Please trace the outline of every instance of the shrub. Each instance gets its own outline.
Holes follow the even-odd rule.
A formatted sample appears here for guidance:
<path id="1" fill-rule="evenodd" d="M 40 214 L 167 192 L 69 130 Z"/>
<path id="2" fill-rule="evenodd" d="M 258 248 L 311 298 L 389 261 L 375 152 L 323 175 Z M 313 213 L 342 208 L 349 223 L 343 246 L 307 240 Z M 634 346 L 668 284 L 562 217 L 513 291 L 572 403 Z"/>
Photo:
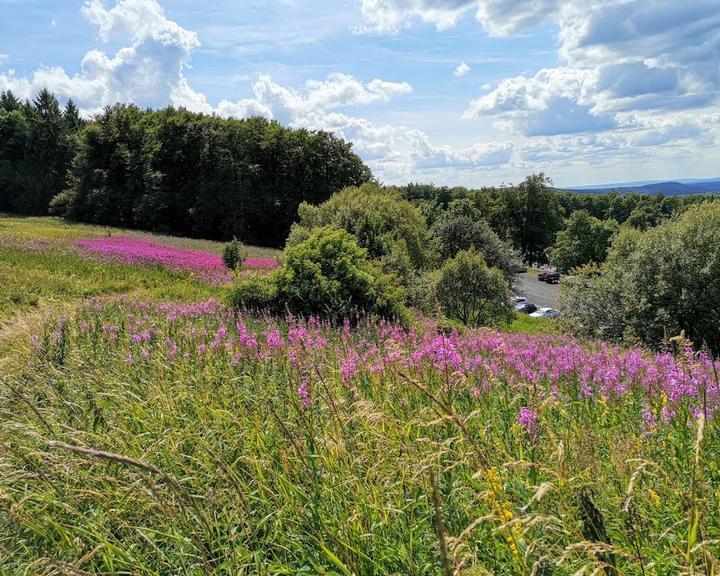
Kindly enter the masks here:
<path id="1" fill-rule="evenodd" d="M 511 294 L 508 283 L 499 269 L 488 267 L 482 255 L 473 248 L 467 251 L 461 251 L 452 259 L 446 262 L 440 270 L 436 290 L 438 299 L 446 315 L 467 325 L 476 327 L 486 325 L 496 326 L 507 323 L 512 319 Z"/>
<path id="2" fill-rule="evenodd" d="M 432 230 L 439 240 L 442 259 L 454 258 L 458 252 L 473 248 L 482 253 L 488 265 L 500 269 L 510 281 L 519 270 L 519 264 L 510 246 L 501 240 L 482 217 L 482 213 L 467 198 L 451 202 L 447 211 L 440 216 L 433 226 Z"/>
<path id="3" fill-rule="evenodd" d="M 366 249 L 360 247 L 354 237 L 344 230 L 330 227 L 322 227 L 313 232 L 307 239 L 286 249 L 281 265 L 274 277 L 279 302 L 287 306 L 291 313 L 305 315 L 317 315 L 336 321 L 355 318 L 362 311 L 387 316 L 402 315 L 404 308 L 402 304 L 403 293 L 393 275 L 383 275 L 368 261 Z"/>
<path id="4" fill-rule="evenodd" d="M 230 292 L 229 303 L 234 309 L 240 309 L 264 311 L 275 311 L 278 307 L 277 294 L 277 290 L 272 276 L 262 276 L 254 275 L 249 277 L 240 279 Z"/>
<path id="5" fill-rule="evenodd" d="M 401 243 L 415 270 L 424 267 L 434 256 L 428 236 L 428 231 L 424 215 L 410 202 L 402 198 L 397 190 L 391 189 L 384 189 L 374 184 L 365 184 L 359 187 L 352 187 L 344 189 L 319 206 L 312 206 L 305 203 L 301 205 L 298 212 L 299 220 L 292 228 L 287 245 L 292 246 L 306 239 L 309 231 L 325 226 L 331 226 L 345 230 L 354 236 L 360 247 L 365 248 L 369 257 L 373 259 L 380 259 L 390 254 Z"/>
<path id="6" fill-rule="evenodd" d="M 241 268 L 247 256 L 247 250 L 243 243 L 235 238 L 233 240 L 225 245 L 222 251 L 222 259 L 226 267 L 231 270 L 236 270 Z"/>
<path id="7" fill-rule="evenodd" d="M 720 350 L 720 314 L 716 304 L 720 299 L 720 204 L 706 203 L 691 207 L 679 217 L 661 224 L 643 233 L 631 228 L 623 229 L 614 242 L 605 263 L 594 272 L 582 275 L 567 289 L 561 305 L 573 330 L 586 335 L 601 335 L 611 339 L 642 343 L 654 347 L 662 346 L 666 335 L 674 336 L 682 331 L 699 346 L 706 342 L 714 352 Z"/>

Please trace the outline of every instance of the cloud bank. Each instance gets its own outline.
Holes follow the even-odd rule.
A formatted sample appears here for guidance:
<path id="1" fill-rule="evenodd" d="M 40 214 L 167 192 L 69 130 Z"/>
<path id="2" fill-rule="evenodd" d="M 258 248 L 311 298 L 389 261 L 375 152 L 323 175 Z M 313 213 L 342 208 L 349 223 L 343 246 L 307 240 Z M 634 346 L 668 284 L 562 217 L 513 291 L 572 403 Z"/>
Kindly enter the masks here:
<path id="1" fill-rule="evenodd" d="M 551 28 L 556 38 L 557 64 L 481 84 L 476 96 L 468 98 L 458 122 L 465 130 L 484 125 L 484 137 L 473 143 L 438 143 L 416 127 L 369 121 L 361 109 L 402 105 L 416 93 L 410 83 L 401 79 L 361 79 L 338 70 L 299 86 L 283 86 L 265 72 L 255 76 L 250 97 L 209 102 L 206 96 L 192 87 L 187 76 L 193 54 L 201 48 L 201 37 L 169 18 L 159 0 L 86 0 L 80 15 L 95 27 L 101 48 L 87 51 L 74 75 L 59 67 L 41 67 L 22 77 L 9 68 L 10 56 L 0 53 L 0 90 L 10 90 L 25 99 L 47 86 L 62 99 L 73 98 L 87 117 L 116 102 L 132 102 L 156 108 L 170 104 L 225 117 L 265 116 L 294 127 L 327 130 L 349 140 L 382 180 L 401 181 L 446 177 L 459 172 L 504 170 L 516 173 L 566 166 L 655 161 L 693 155 L 716 145 L 720 115 L 720 0 L 695 0 L 690 3 L 665 0 L 360 0 L 361 23 L 353 29 L 361 34 L 396 35 L 415 25 L 432 25 L 440 36 L 463 20 L 477 21 L 478 33 L 493 37 L 508 37 Z M 455 79 L 467 76 L 472 68 L 463 61 L 452 70 Z"/>

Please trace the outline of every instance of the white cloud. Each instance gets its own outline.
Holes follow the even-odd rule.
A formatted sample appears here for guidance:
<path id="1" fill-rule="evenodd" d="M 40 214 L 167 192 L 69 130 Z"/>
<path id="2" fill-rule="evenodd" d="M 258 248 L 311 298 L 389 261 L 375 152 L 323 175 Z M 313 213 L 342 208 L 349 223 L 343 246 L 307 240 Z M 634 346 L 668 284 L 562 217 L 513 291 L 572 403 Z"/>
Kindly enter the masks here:
<path id="1" fill-rule="evenodd" d="M 380 177 L 400 177 L 409 178 L 418 173 L 439 167 L 483 169 L 505 165 L 509 162 L 513 151 L 512 145 L 489 143 L 460 148 L 433 145 L 426 134 L 418 130 L 402 126 L 378 125 L 366 119 L 345 114 L 337 111 L 342 108 L 364 106 L 379 102 L 383 103 L 412 91 L 412 87 L 405 83 L 388 82 L 376 79 L 364 84 L 353 77 L 345 74 L 333 73 L 324 80 L 308 80 L 302 92 L 276 83 L 269 75 L 260 75 L 253 85 L 254 98 L 232 102 L 225 100 L 218 105 L 218 113 L 224 116 L 242 117 L 257 114 L 277 119 L 287 125 L 331 132 L 352 143 L 356 152 L 367 161 Z"/>
<path id="2" fill-rule="evenodd" d="M 365 20 L 365 25 L 358 27 L 359 32 L 397 33 L 402 29 L 408 27 L 417 19 L 435 25 L 437 29 L 442 30 L 454 26 L 467 10 L 473 7 L 476 2 L 471 0 L 362 0 L 361 10 Z"/>
<path id="3" fill-rule="evenodd" d="M 8 54 L 0 53 L 0 65 L 4 64 L 9 60 L 9 56 Z"/>
<path id="4" fill-rule="evenodd" d="M 573 133 L 606 130 L 616 126 L 615 120 L 592 109 L 592 96 L 595 84 L 595 72 L 565 68 L 541 69 L 537 74 L 531 77 L 523 75 L 501 81 L 495 89 L 470 103 L 463 116 L 468 119 L 489 116 L 499 119 L 498 126 L 504 128 L 508 127 L 529 136 Z"/>
<path id="5" fill-rule="evenodd" d="M 462 18 L 472 13 L 488 34 L 495 36 L 507 36 L 559 17 L 567 4 L 574 2 L 581 4 L 580 0 L 516 0 L 511 2 L 506 0 L 362 0 L 361 9 L 366 24 L 357 29 L 363 32 L 394 34 L 418 21 L 433 24 L 439 31 L 452 27 Z"/>
<path id="6" fill-rule="evenodd" d="M 457 77 L 462 77 L 466 75 L 471 69 L 471 67 L 464 62 L 463 62 L 457 66 L 454 71 L 454 75 Z"/>
<path id="7" fill-rule="evenodd" d="M 195 33 L 184 29 L 167 17 L 161 5 L 155 0 L 120 0 L 109 10 L 101 0 L 87 0 L 82 8 L 82 14 L 88 21 L 97 26 L 100 39 L 105 42 L 116 40 L 126 40 L 128 44 L 111 55 L 99 50 L 90 50 L 82 60 L 80 72 L 71 76 L 64 69 L 56 67 L 39 68 L 29 77 L 19 77 L 11 73 L 0 74 L 0 88 L 13 90 L 18 96 L 26 98 L 44 87 L 49 87 L 62 99 L 72 97 L 86 116 L 114 102 L 135 102 L 149 106 L 163 106 L 169 103 L 208 113 L 211 109 L 204 96 L 192 90 L 188 84 L 184 73 L 189 63 L 192 52 L 201 45 Z"/>
<path id="8" fill-rule="evenodd" d="M 435 24 L 439 30 L 453 26 L 461 19 L 473 15 L 490 36 L 512 35 L 545 23 L 557 26 L 559 66 L 501 80 L 494 89 L 471 102 L 464 115 L 465 119 L 488 117 L 502 130 L 510 129 L 529 137 L 559 134 L 591 133 L 613 130 L 622 124 L 621 117 L 630 112 L 651 116 L 660 113 L 673 115 L 688 109 L 708 110 L 717 109 L 720 99 L 720 7 L 718 0 L 695 0 L 689 4 L 672 0 L 471 0 L 363 0 L 361 7 L 367 30 L 382 33 L 396 33 L 418 21 Z"/>
<path id="9" fill-rule="evenodd" d="M 254 98 L 232 102 L 224 99 L 218 106 L 218 112 L 224 116 L 246 116 L 250 114 L 258 114 L 276 119 L 285 124 L 292 123 L 311 116 L 344 107 L 363 106 L 375 103 L 385 103 L 395 97 L 412 92 L 412 87 L 406 82 L 391 82 L 375 79 L 365 84 L 349 75 L 340 73 L 332 73 L 324 80 L 307 80 L 304 93 L 275 83 L 269 75 L 261 74 L 253 84 Z"/>

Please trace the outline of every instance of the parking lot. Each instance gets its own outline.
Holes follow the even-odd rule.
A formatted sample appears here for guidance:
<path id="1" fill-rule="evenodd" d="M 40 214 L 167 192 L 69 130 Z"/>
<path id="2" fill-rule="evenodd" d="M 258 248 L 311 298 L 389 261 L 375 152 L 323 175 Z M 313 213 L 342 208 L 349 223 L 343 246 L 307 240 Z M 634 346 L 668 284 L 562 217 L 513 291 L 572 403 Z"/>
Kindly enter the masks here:
<path id="1" fill-rule="evenodd" d="M 523 273 L 518 275 L 515 289 L 515 293 L 519 296 L 523 296 L 538 307 L 547 307 L 556 308 L 558 304 L 558 300 L 560 287 L 559 284 L 549 284 L 537 280 L 537 275 L 534 271 L 529 273 Z"/>

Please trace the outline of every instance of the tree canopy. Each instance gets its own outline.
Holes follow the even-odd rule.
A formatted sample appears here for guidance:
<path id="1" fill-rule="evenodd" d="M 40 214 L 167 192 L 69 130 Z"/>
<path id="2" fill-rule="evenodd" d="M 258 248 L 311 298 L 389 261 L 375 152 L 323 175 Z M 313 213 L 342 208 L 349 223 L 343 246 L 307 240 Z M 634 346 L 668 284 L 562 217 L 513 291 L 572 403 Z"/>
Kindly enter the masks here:
<path id="1" fill-rule="evenodd" d="M 474 248 L 483 255 L 488 266 L 499 268 L 508 280 L 512 280 L 518 269 L 518 262 L 510 246 L 499 238 L 483 217 L 481 211 L 476 208 L 472 201 L 466 198 L 451 201 L 447 210 L 438 217 L 431 229 L 440 241 L 440 252 L 443 260 L 455 257 L 458 252 Z"/>
<path id="2" fill-rule="evenodd" d="M 603 221 L 590 215 L 585 209 L 573 212 L 567 220 L 565 229 L 559 232 L 555 243 L 550 252 L 550 261 L 562 272 L 567 272 L 577 267 L 591 262 L 600 263 L 604 261 L 613 236 L 618 230 L 618 223 L 614 220 Z"/>
<path id="3" fill-rule="evenodd" d="M 345 186 L 361 184 L 371 178 L 370 171 L 351 150 L 351 145 L 325 132 L 286 129 L 276 122 L 257 117 L 242 120 L 226 119 L 169 108 L 159 111 L 141 110 L 133 106 L 118 105 L 108 108 L 81 133 L 78 151 L 71 169 L 68 189 L 52 203 L 56 212 L 71 219 L 118 226 L 140 228 L 213 239 L 228 239 L 235 236 L 247 243 L 278 246 L 283 244 L 301 202 L 320 203 Z"/>
<path id="4" fill-rule="evenodd" d="M 348 187 L 317 207 L 306 203 L 300 206 L 298 223 L 294 226 L 288 244 L 292 245 L 304 239 L 313 229 L 329 225 L 346 230 L 355 237 L 359 245 L 367 250 L 369 257 L 377 259 L 399 257 L 398 251 L 408 258 L 413 268 L 422 268 L 432 257 L 432 250 L 428 243 L 428 231 L 424 215 L 411 202 L 404 200 L 396 190 L 383 188 L 370 182 L 359 187 Z"/>
<path id="5" fill-rule="evenodd" d="M 67 186 L 67 171 L 74 155 L 77 135 L 84 125 L 72 100 L 62 110 L 55 96 L 47 90 L 41 90 L 33 101 L 20 102 L 11 92 L 0 93 L 0 209 L 24 214 L 37 215 L 47 214 L 49 202 Z"/>
<path id="6" fill-rule="evenodd" d="M 720 351 L 720 312 L 716 304 L 720 298 L 720 203 L 708 202 L 688 208 L 682 215 L 645 232 L 628 227 L 622 230 L 612 245 L 605 263 L 600 268 L 587 270 L 578 277 L 565 295 L 564 309 L 572 326 L 579 332 L 659 347 L 667 335 L 674 336 L 683 331 L 698 346 L 706 343 L 715 351 Z"/>

